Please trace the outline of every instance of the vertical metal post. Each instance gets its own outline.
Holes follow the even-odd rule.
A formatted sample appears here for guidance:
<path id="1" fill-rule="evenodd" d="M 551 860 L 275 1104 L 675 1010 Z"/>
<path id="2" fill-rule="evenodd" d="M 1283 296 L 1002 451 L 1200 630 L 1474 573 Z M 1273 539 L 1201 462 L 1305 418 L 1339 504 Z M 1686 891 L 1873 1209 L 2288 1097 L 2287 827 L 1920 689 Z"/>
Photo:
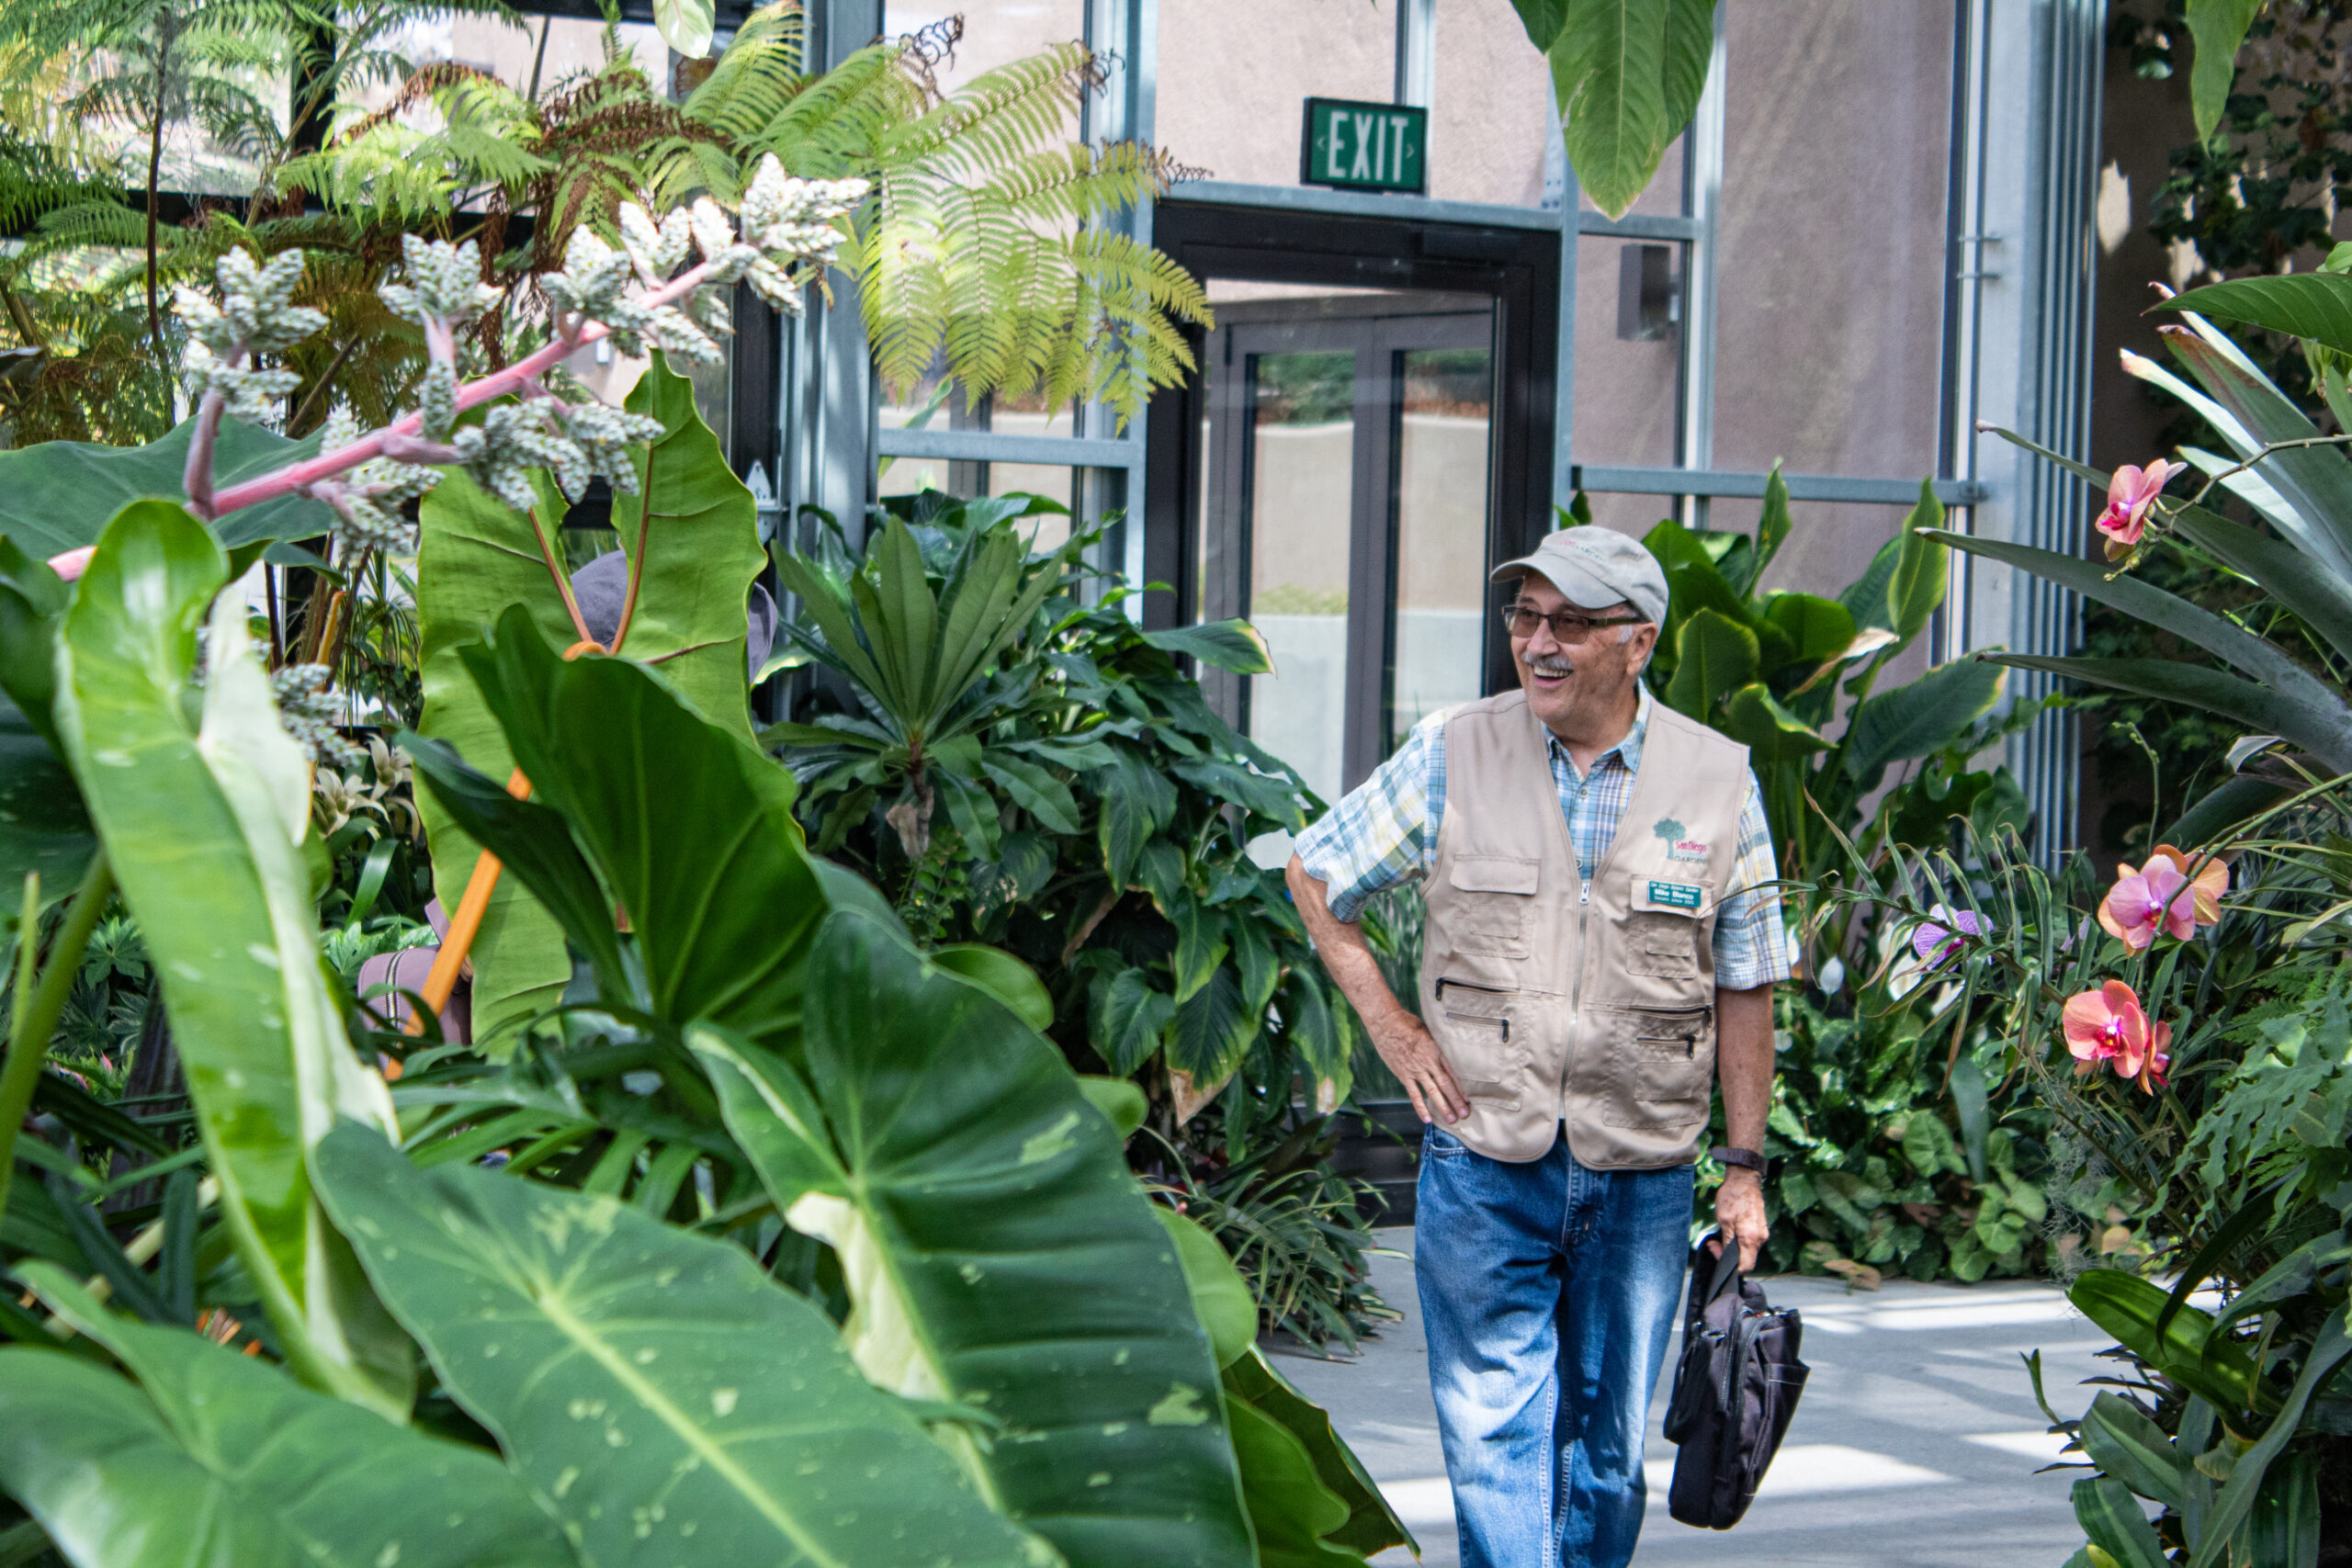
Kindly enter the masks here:
<path id="1" fill-rule="evenodd" d="M 1714 15 L 1714 38 L 1705 87 L 1686 135 L 1685 215 L 1696 220 L 1700 230 L 1686 256 L 1683 303 L 1683 406 L 1681 461 L 1686 468 L 1712 468 L 1714 400 L 1717 224 L 1724 175 L 1727 55 L 1725 0 L 1718 0 Z M 1708 498 L 1692 497 L 1689 520 L 1693 527 L 1708 526 Z"/>
<path id="2" fill-rule="evenodd" d="M 1580 195 L 1577 181 L 1565 156 L 1564 136 L 1555 102 L 1551 118 L 1553 152 L 1558 156 L 1560 170 L 1560 256 L 1556 357 L 1554 391 L 1554 457 L 1551 491 L 1554 507 L 1564 509 L 1572 503 L 1576 489 L 1576 468 L 1573 446 L 1577 314 L 1580 235 Z"/>
<path id="3" fill-rule="evenodd" d="M 1399 105 L 1428 107 L 1434 104 L 1434 0 L 1397 0 L 1394 100 Z"/>

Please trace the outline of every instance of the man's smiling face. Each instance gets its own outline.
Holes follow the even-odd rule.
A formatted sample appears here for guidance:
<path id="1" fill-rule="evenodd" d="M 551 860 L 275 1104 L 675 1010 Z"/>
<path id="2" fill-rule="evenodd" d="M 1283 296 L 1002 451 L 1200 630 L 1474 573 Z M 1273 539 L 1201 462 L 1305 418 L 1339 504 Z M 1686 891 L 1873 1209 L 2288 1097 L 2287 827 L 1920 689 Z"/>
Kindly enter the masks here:
<path id="1" fill-rule="evenodd" d="M 1658 631 L 1653 623 L 1595 627 L 1580 641 L 1565 645 L 1555 634 L 1548 619 L 1537 621 L 1526 636 L 1512 634 L 1511 648 L 1519 676 L 1536 716 L 1562 739 L 1579 739 L 1622 708 L 1648 658 Z M 1589 610 L 1574 605 L 1545 578 L 1531 570 L 1518 581 L 1516 604 L 1545 617 L 1560 613 L 1605 622 L 1636 613 L 1627 603 Z"/>

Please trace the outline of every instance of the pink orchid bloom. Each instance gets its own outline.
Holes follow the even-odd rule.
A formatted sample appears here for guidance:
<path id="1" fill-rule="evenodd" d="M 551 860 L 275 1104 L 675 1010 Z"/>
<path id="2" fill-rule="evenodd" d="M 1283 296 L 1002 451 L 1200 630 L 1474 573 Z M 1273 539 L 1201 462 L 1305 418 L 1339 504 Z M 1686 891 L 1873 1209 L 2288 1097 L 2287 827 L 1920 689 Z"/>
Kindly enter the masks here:
<path id="1" fill-rule="evenodd" d="M 95 553 L 95 545 L 69 550 L 49 558 L 48 564 L 62 581 L 74 581 L 83 574 Z"/>
<path id="2" fill-rule="evenodd" d="M 2063 1010 L 2063 1031 L 2080 1074 L 2094 1072 L 2101 1062 L 2111 1062 L 2121 1077 L 2138 1080 L 2147 1093 L 2162 1084 L 2169 1063 L 2170 1028 L 2165 1022 L 2150 1023 L 2133 990 L 2122 981 L 2110 979 L 2097 990 L 2083 992 L 2068 999 Z"/>
<path id="3" fill-rule="evenodd" d="M 2139 544 L 2144 534 L 2147 514 L 2165 485 L 2187 466 L 2158 459 L 2143 468 L 2129 465 L 2120 466 L 2111 478 L 2107 504 L 2095 526 L 2109 537 L 2105 547 L 2108 559 L 2120 558 Z"/>
<path id="4" fill-rule="evenodd" d="M 2143 866 L 2135 872 L 2127 863 L 2119 866 L 2119 880 L 2100 904 L 2097 914 L 2101 927 L 2136 952 L 2146 950 L 2163 931 L 2186 941 L 2200 927 L 2214 924 L 2220 917 L 2219 897 L 2228 886 L 2229 867 L 2214 858 L 2200 863 L 2193 881 L 2189 878 L 2190 858 L 2171 845 L 2159 845 Z"/>

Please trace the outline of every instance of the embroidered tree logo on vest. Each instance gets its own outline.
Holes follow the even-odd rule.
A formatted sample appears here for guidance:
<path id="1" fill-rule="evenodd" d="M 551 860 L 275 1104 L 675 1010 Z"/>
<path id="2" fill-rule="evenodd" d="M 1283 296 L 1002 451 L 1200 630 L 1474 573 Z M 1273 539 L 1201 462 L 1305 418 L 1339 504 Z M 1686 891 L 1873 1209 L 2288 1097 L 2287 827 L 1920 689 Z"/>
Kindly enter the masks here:
<path id="1" fill-rule="evenodd" d="M 1671 818 L 1657 820 L 1653 829 L 1654 835 L 1670 846 L 1683 836 L 1684 827 L 1679 821 Z"/>
<path id="2" fill-rule="evenodd" d="M 1670 861 L 1703 862 L 1708 859 L 1710 847 L 1707 843 L 1685 838 L 1686 828 L 1677 818 L 1659 818 L 1654 825 L 1652 833 L 1666 845 L 1666 858 Z"/>

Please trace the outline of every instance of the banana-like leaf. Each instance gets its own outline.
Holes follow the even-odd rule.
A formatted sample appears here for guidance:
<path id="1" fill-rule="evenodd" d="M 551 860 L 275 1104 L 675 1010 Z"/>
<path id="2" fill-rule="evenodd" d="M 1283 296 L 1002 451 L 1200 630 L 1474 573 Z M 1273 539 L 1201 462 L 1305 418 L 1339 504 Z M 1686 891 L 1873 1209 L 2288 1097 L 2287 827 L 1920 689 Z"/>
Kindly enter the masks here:
<path id="1" fill-rule="evenodd" d="M 2233 622 L 2127 574 L 2112 574 L 2098 562 L 2046 550 L 1954 533 L 1938 533 L 1927 536 L 1956 549 L 2007 563 L 2121 610 L 2139 620 L 2174 633 L 2275 689 L 2282 698 L 2316 708 L 2344 705 L 2333 690 L 2287 657 L 2278 648 Z M 2301 574 L 2312 575 L 2312 564 L 2297 558 Z M 2352 709 L 2346 709 L 2347 723 L 2352 723 Z"/>
<path id="2" fill-rule="evenodd" d="M 2113 1393 L 2100 1393 L 2081 1423 L 2080 1437 L 2085 1452 L 2101 1471 L 2128 1485 L 2132 1491 L 2177 1512 L 2183 1507 L 2183 1473 L 2188 1463 L 2176 1450 L 2172 1439 L 2140 1410 Z"/>
<path id="3" fill-rule="evenodd" d="M 792 779 L 728 726 L 700 716 L 654 671 L 623 659 L 562 659 L 519 605 L 500 620 L 493 641 L 464 649 L 463 660 L 543 803 L 560 813 L 579 852 L 596 872 L 610 902 L 628 913 L 649 1012 L 673 1024 L 707 1017 L 772 1047 L 786 1048 L 798 1022 L 801 966 L 833 886 L 808 857 L 790 812 Z M 535 872 L 519 859 L 514 873 L 527 883 Z"/>
<path id="4" fill-rule="evenodd" d="M 2177 514 L 2173 523 L 2179 532 L 2263 588 L 2341 654 L 2352 658 L 2352 582 L 2329 572 L 2308 556 L 2257 531 L 2229 521 L 2202 507 L 2187 506 Z"/>
<path id="5" fill-rule="evenodd" d="M 0 452 L 0 533 L 37 560 L 94 544 L 118 512 L 141 498 L 180 498 L 195 422 L 193 415 L 158 440 L 138 448 L 58 440 Z M 317 455 L 318 435 L 291 441 L 260 426 L 223 419 L 215 444 L 215 480 L 221 490 Z M 213 530 L 220 542 L 232 547 L 256 541 L 311 537 L 328 532 L 334 516 L 323 502 L 291 495 L 226 514 Z"/>
<path id="6" fill-rule="evenodd" d="M 1759 767 L 1792 761 L 1831 748 L 1833 743 L 1782 705 L 1761 682 L 1753 682 L 1736 691 L 1725 706 L 1723 731 L 1748 747 L 1753 762 Z"/>
<path id="7" fill-rule="evenodd" d="M 1328 1412 L 1300 1395 L 1255 1346 L 1225 1369 L 1225 1384 L 1228 1399 L 1242 1401 L 1280 1424 L 1304 1446 L 1324 1487 L 1339 1497 L 1350 1511 L 1347 1523 L 1324 1534 L 1323 1540 L 1369 1557 L 1400 1544 L 1419 1555 L 1419 1545 L 1392 1509 L 1356 1454 L 1333 1429 Z"/>
<path id="8" fill-rule="evenodd" d="M 143 1325 L 111 1314 L 53 1265 L 30 1264 L 19 1272 L 76 1330 L 105 1344 L 137 1376 L 138 1383 L 60 1350 L 0 1348 L 0 1489 L 21 1500 L 75 1568 L 178 1568 L 193 1562 L 259 1568 L 571 1568 L 576 1560 L 557 1527 L 495 1456 L 388 1424 L 372 1414 L 303 1388 L 281 1369 L 232 1351 L 187 1330 Z"/>
<path id="9" fill-rule="evenodd" d="M 610 1198 L 558 1190 L 452 1161 L 424 1171 L 368 1129 L 345 1125 L 328 1136 L 316 1156 L 322 1192 L 394 1310 L 419 1339 L 450 1394 L 497 1438 L 511 1464 L 579 1544 L 583 1561 L 611 1568 L 663 1568 L 677 1562 L 808 1564 L 989 1564 L 1044 1568 L 1053 1558 L 1041 1543 L 989 1510 L 905 1407 L 862 1379 L 821 1311 L 775 1283 L 742 1248 L 677 1230 Z"/>
<path id="10" fill-rule="evenodd" d="M 1747 626 L 1711 609 L 1700 609 L 1684 622 L 1678 638 L 1675 670 L 1665 694 L 1669 705 L 1686 716 L 1703 723 L 1712 721 L 1717 704 L 1733 692 L 1755 680 L 1758 668 L 1758 637 Z"/>
<path id="11" fill-rule="evenodd" d="M 1262 636 L 1247 620 L 1230 619 L 1143 633 L 1143 640 L 1168 652 L 1188 655 L 1207 665 L 1242 674 L 1271 673 L 1276 669 L 1271 652 Z"/>
<path id="12" fill-rule="evenodd" d="M 1773 594 L 1764 603 L 1763 616 L 1783 633 L 1792 649 L 1792 661 L 1813 667 L 1842 652 L 1852 641 L 1856 628 L 1852 614 L 1838 602 L 1808 593 L 1785 592 Z"/>
<path id="13" fill-rule="evenodd" d="M 1742 590 L 1753 594 L 1761 584 L 1763 577 L 1793 527 L 1787 489 L 1781 471 L 1781 464 L 1776 460 L 1769 473 L 1759 514 L 1754 564 L 1749 581 Z"/>
<path id="14" fill-rule="evenodd" d="M 1905 686 L 1870 697 L 1853 710 L 1842 745 L 1847 775 L 1864 790 L 1874 787 L 1884 768 L 1894 761 L 1927 756 L 1950 742 L 1991 710 L 1998 699 L 2004 681 L 2002 672 L 1986 661 L 1963 658 L 1939 667 Z"/>
<path id="15" fill-rule="evenodd" d="M 2223 671 L 2158 659 L 2099 659 L 1987 654 L 1986 661 L 2040 671 L 2206 709 L 2236 720 L 2250 733 L 2278 734 L 2312 752 L 2335 772 L 2352 772 L 2352 725 L 2340 704 L 2320 710 L 2283 698 L 2270 689 Z"/>
<path id="16" fill-rule="evenodd" d="M 2273 276 L 2258 275 L 2201 287 L 2166 299 L 2154 309 L 2198 312 L 2210 320 L 2250 324 L 2352 355 L 2352 277 L 2326 271 Z"/>
<path id="17" fill-rule="evenodd" d="M 1940 530 L 1944 520 L 1943 508 L 1934 493 L 1931 481 L 1923 479 L 1919 498 L 1897 536 L 1901 543 L 1888 586 L 1889 626 L 1905 644 L 1924 629 L 1945 597 L 1948 584 L 1948 558 L 1922 531 Z"/>
<path id="18" fill-rule="evenodd" d="M 1611 217 L 1622 217 L 1649 182 L 1665 151 L 1687 125 L 1704 89 L 1713 42 L 1712 0 L 1576 0 L 1546 48 L 1569 158 L 1584 193 Z"/>
<path id="19" fill-rule="evenodd" d="M 718 1087 L 729 1127 L 794 1227 L 831 1242 L 841 1257 L 854 1307 L 844 1333 L 860 1365 L 876 1382 L 912 1397 L 974 1404 L 1004 1424 L 987 1447 L 965 1444 L 965 1460 L 1002 1509 L 1055 1542 L 1074 1568 L 1247 1563 L 1251 1550 L 1208 1339 L 1192 1308 L 1177 1251 L 1127 1170 L 1117 1133 L 1080 1090 L 1060 1054 L 999 1003 L 931 964 L 875 920 L 840 912 L 828 919 L 809 963 L 803 1046 L 808 1071 L 710 1028 L 687 1032 Z"/>
<path id="20" fill-rule="evenodd" d="M 198 626 L 228 581 L 228 560 L 203 525 L 176 504 L 150 501 L 127 507 L 103 535 L 65 620 L 56 713 L 66 749 L 121 890 L 156 967 L 228 1228 L 289 1363 L 307 1382 L 405 1420 L 413 1380 L 410 1345 L 376 1302 L 350 1253 L 316 1210 L 305 1153 L 342 1116 L 391 1130 L 392 1111 L 382 1080 L 354 1054 L 316 941 L 311 876 L 300 847 L 310 814 L 309 767 L 278 722 L 266 674 L 250 649 L 242 606 L 221 597 L 213 615 L 199 727 L 186 703 L 196 665 Z"/>

